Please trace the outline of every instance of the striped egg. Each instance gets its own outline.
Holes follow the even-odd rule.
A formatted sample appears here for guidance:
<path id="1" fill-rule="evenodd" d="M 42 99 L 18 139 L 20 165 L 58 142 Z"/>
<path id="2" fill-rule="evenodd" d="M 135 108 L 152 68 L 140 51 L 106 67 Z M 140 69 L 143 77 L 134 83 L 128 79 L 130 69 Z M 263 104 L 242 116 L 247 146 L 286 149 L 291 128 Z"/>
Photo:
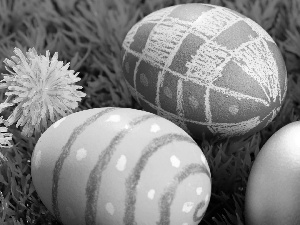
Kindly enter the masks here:
<path id="1" fill-rule="evenodd" d="M 36 144 L 32 157 L 31 168 L 33 184 L 43 203 L 56 218 L 66 225 L 157 225 L 197 225 L 203 217 L 209 203 L 211 192 L 211 176 L 209 167 L 204 154 L 192 138 L 182 129 L 170 121 L 151 113 L 135 109 L 125 108 L 108 107 L 90 109 L 71 114 L 61 119 L 55 123 L 44 132 Z"/>
<path id="2" fill-rule="evenodd" d="M 146 111 L 157 114 L 170 120 L 182 128 L 196 139 L 202 139 L 203 133 L 207 139 L 224 139 L 230 137 L 238 138 L 250 136 L 268 125 L 278 113 L 284 99 L 287 88 L 287 74 L 284 60 L 278 47 L 270 35 L 254 21 L 239 13 L 224 7 L 208 4 L 191 3 L 171 6 L 153 12 L 134 25 L 127 34 L 122 45 L 122 66 L 127 85 L 132 95 Z"/>

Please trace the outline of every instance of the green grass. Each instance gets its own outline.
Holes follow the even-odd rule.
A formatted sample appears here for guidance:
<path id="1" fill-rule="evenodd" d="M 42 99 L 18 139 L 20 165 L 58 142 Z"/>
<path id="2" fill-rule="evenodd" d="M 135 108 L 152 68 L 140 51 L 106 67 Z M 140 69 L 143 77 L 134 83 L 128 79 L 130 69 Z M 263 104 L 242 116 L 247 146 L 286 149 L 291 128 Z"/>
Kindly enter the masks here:
<path id="1" fill-rule="evenodd" d="M 24 53 L 29 48 L 34 47 L 39 54 L 45 54 L 46 50 L 50 51 L 52 56 L 54 52 L 58 52 L 59 59 L 65 62 L 72 62 L 70 68 L 78 72 L 81 79 L 77 84 L 83 87 L 82 91 L 87 94 L 79 104 L 77 111 L 86 109 L 110 106 L 125 107 L 141 109 L 129 94 L 122 76 L 120 54 L 122 42 L 126 34 L 133 25 L 142 18 L 157 9 L 179 3 L 198 2 L 209 3 L 228 7 L 242 13 L 257 22 L 273 37 L 280 49 L 286 63 L 288 74 L 288 92 L 279 114 L 269 126 L 249 138 L 236 141 L 228 140 L 222 143 L 203 142 L 198 144 L 206 156 L 212 175 L 212 194 L 209 206 L 201 224 L 236 224 L 241 225 L 245 223 L 244 212 L 244 199 L 248 176 L 253 162 L 257 154 L 263 145 L 273 133 L 283 126 L 299 119 L 300 113 L 300 44 L 300 2 L 296 0 L 217 0 L 213 1 L 147 0 L 66 0 L 62 1 L 54 0 L 0 0 L 0 73 L 7 73 L 2 60 L 12 57 L 14 47 L 19 47 Z M 13 148 L 1 148 L 0 189 L 0 224 L 8 225 L 15 224 L 59 224 L 42 203 L 36 193 L 31 179 L 30 168 L 31 155 L 37 140 L 32 137 L 26 138 L 22 137 L 20 128 L 13 125 L 8 127 L 8 131 L 13 134 Z M 1 90 L 0 103 L 5 101 L 5 90 Z M 7 110 L 1 113 L 5 119 L 11 111 Z"/>

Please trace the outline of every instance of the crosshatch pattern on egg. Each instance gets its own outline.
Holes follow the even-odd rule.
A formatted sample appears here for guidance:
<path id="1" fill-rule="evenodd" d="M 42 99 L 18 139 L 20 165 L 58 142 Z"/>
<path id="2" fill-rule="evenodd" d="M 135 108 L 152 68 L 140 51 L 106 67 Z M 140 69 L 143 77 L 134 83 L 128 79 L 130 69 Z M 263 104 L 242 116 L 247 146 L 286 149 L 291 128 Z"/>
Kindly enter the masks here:
<path id="1" fill-rule="evenodd" d="M 39 195 L 46 206 L 53 214 L 65 224 L 105 224 L 109 225 L 118 224 L 172 224 L 176 223 L 194 225 L 198 224 L 204 215 L 210 199 L 211 189 L 211 176 L 208 164 L 203 153 L 194 140 L 183 130 L 171 122 L 154 114 L 139 110 L 116 108 L 109 108 L 91 109 L 72 114 L 54 123 L 40 138 L 33 153 L 32 164 L 32 174 L 34 184 Z"/>
<path id="2" fill-rule="evenodd" d="M 197 136 L 200 130 L 210 135 L 220 135 L 220 137 L 241 136 L 249 132 L 253 133 L 261 129 L 271 122 L 278 112 L 285 96 L 287 87 L 286 68 L 280 52 L 275 42 L 264 29 L 250 19 L 232 10 L 222 7 L 198 3 L 172 6 L 154 12 L 145 17 L 130 30 L 125 38 L 122 46 L 123 50 L 123 71 L 129 89 L 133 96 L 145 110 L 167 118 L 181 127 L 190 134 Z"/>

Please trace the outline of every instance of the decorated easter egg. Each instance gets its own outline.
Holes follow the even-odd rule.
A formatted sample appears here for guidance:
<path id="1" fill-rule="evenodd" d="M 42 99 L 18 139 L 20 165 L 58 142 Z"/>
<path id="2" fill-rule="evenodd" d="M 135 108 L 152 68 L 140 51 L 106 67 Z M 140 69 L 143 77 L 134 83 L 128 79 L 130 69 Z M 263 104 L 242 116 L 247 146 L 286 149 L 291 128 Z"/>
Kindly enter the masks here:
<path id="1" fill-rule="evenodd" d="M 36 144 L 32 157 L 32 178 L 34 186 L 43 203 L 56 218 L 66 225 L 131 225 L 182 224 L 197 225 L 202 218 L 209 203 L 211 192 L 211 174 L 204 154 L 191 137 L 182 129 L 170 121 L 151 113 L 135 109 L 107 107 L 85 110 L 68 115 L 55 123 L 44 132 Z"/>
<path id="2" fill-rule="evenodd" d="M 191 3 L 167 7 L 149 14 L 131 28 L 124 39 L 122 46 L 122 63 L 123 73 L 128 87 L 132 95 L 145 110 L 159 115 L 175 123 L 195 138 L 202 138 L 203 133 L 207 138 L 213 137 L 219 139 L 230 137 L 246 137 L 264 128 L 276 115 L 279 111 L 286 92 L 287 80 L 285 63 L 275 42 L 264 29 L 252 20 L 228 8 L 207 4 Z"/>
<path id="3" fill-rule="evenodd" d="M 250 172 L 247 185 L 245 201 L 245 209 L 246 225 L 256 225 L 260 224 L 267 225 L 295 225 L 300 224 L 300 216 L 299 212 L 300 206 L 300 127 L 300 120 L 289 124 L 280 129 L 272 135 L 270 139 L 266 142 L 256 157 Z"/>

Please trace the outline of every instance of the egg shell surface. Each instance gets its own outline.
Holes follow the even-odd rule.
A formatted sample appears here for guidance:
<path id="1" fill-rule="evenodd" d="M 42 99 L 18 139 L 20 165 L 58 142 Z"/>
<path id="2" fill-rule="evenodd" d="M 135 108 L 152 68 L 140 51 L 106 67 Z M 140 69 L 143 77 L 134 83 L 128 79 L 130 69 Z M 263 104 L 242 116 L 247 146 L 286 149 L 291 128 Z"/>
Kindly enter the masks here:
<path id="1" fill-rule="evenodd" d="M 147 225 L 166 224 L 195 225 L 199 223 L 203 216 L 209 203 L 211 192 L 211 175 L 205 156 L 194 140 L 182 129 L 170 121 L 151 113 L 139 110 L 124 108 L 107 107 L 85 110 L 71 114 L 61 119 L 48 128 L 37 142 L 32 156 L 31 169 L 33 183 L 38 194 L 44 204 L 52 214 L 66 225 L 97 225 L 101 224 L 110 225 L 132 224 Z"/>
<path id="2" fill-rule="evenodd" d="M 256 157 L 250 172 L 247 185 L 245 201 L 245 209 L 246 225 L 256 225 L 260 224 L 267 225 L 296 225 L 300 224 L 300 215 L 299 211 L 300 207 L 300 123 L 299 121 L 293 122 L 283 127 L 273 134 L 269 140 L 264 145 Z"/>
<path id="3" fill-rule="evenodd" d="M 126 35 L 122 45 L 122 66 L 127 85 L 132 95 L 145 110 L 159 115 L 175 123 L 195 138 L 201 139 L 203 134 L 208 138 L 246 137 L 264 128 L 276 115 L 279 111 L 287 89 L 287 74 L 285 64 L 277 45 L 268 33 L 254 21 L 228 8 L 208 4 L 190 3 L 167 7 L 151 13 L 133 26 Z"/>

